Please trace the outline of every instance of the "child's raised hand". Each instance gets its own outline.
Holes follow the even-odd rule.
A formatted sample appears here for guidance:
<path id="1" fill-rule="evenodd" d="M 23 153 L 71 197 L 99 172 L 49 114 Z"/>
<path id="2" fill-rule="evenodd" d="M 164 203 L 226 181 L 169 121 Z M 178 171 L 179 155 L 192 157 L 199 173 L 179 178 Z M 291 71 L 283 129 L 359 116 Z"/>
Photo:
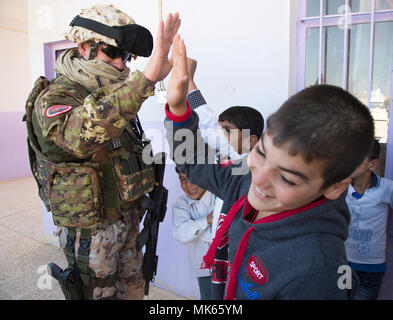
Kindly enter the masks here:
<path id="1" fill-rule="evenodd" d="M 196 71 L 197 65 L 197 61 L 191 58 L 187 57 L 187 65 L 189 80 L 188 89 L 188 93 L 189 93 L 194 90 L 198 88 L 197 87 L 194 81 L 194 76 Z"/>
<path id="2" fill-rule="evenodd" d="M 187 110 L 187 99 L 188 81 L 187 58 L 185 45 L 183 41 L 177 33 L 173 40 L 172 52 L 172 56 L 173 66 L 172 72 L 168 86 L 167 93 L 167 101 L 169 106 L 169 110 L 172 114 L 177 115 L 183 115 Z"/>
<path id="3" fill-rule="evenodd" d="M 197 61 L 194 59 L 187 57 L 187 65 L 189 78 L 192 79 L 194 78 L 195 73 L 197 66 Z"/>

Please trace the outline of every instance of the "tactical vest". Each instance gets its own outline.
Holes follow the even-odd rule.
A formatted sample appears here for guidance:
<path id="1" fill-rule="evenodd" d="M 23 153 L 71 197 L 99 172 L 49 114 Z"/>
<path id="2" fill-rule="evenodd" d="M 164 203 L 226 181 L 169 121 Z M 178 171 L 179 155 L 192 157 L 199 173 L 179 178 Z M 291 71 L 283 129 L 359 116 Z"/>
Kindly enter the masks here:
<path id="1" fill-rule="evenodd" d="M 121 137 L 114 139 L 105 145 L 101 151 L 107 156 L 105 161 L 92 161 L 96 154 L 86 159 L 79 159 L 62 149 L 53 142 L 39 133 L 35 125 L 33 110 L 36 103 L 59 78 L 49 82 L 45 77 L 39 77 L 28 97 L 25 108 L 26 112 L 22 121 L 26 121 L 28 135 L 27 139 L 30 167 L 39 189 L 39 195 L 48 210 L 52 212 L 53 220 L 56 225 L 71 228 L 91 229 L 101 224 L 109 219 L 108 214 L 111 210 L 117 210 L 122 214 L 128 214 L 132 208 L 139 206 L 141 198 L 147 193 L 153 190 L 155 183 L 154 168 L 145 164 L 142 158 L 142 151 L 146 148 L 151 151 L 150 141 L 138 136 L 130 123 L 126 126 Z M 83 100 L 90 92 L 82 86 L 65 78 L 68 83 L 77 88 L 78 98 Z"/>

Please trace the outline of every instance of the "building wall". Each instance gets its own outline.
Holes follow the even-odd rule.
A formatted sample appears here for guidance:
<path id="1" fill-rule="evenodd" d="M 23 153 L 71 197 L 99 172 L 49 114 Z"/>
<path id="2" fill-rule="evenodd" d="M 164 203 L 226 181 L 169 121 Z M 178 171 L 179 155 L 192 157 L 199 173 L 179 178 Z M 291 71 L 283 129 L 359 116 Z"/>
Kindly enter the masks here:
<path id="1" fill-rule="evenodd" d="M 202 90 L 209 103 L 217 108 L 217 113 L 232 105 L 249 105 L 258 108 L 266 117 L 277 109 L 288 96 L 294 92 L 293 72 L 294 68 L 296 23 L 291 17 L 296 17 L 296 1 L 281 0 L 277 1 L 267 1 L 249 0 L 243 3 L 232 0 L 201 0 L 193 4 L 188 1 L 174 0 L 163 2 L 163 18 L 170 12 L 179 12 L 182 19 L 180 34 L 185 39 L 188 55 L 198 60 L 198 68 L 196 74 L 197 83 Z M 44 64 L 42 52 L 43 43 L 61 40 L 65 28 L 78 11 L 81 6 L 86 7 L 97 1 L 71 1 L 55 3 L 49 0 L 29 0 L 29 13 L 31 81 L 44 73 Z M 139 23 L 149 28 L 155 37 L 158 22 L 157 0 L 146 0 L 144 1 L 100 1 L 106 3 L 111 3 L 129 14 Z M 155 99 L 151 97 L 141 112 L 142 117 L 146 115 L 151 120 L 150 106 L 155 105 Z M 148 59 L 139 58 L 135 66 L 142 69 Z M 155 113 L 157 122 L 162 119 L 160 113 Z M 161 108 L 155 107 L 155 111 Z"/>
<path id="2" fill-rule="evenodd" d="M 30 170 L 28 164 L 26 141 L 26 131 L 24 123 L 22 123 L 25 101 L 30 88 L 30 71 L 28 37 L 28 5 L 27 0 L 2 0 L 0 3 L 0 37 L 2 44 L 2 48 L 0 51 L 0 94 L 2 98 L 0 100 L 0 145 L 2 156 L 0 162 L 0 181 L 22 177 L 30 175 Z"/>
<path id="3" fill-rule="evenodd" d="M 266 118 L 280 106 L 295 91 L 296 13 L 296 1 L 279 0 L 275 1 L 249 0 L 245 2 L 230 0 L 202 0 L 195 2 L 177 0 L 163 1 L 163 14 L 164 20 L 169 12 L 179 12 L 182 20 L 182 25 L 179 31 L 186 44 L 188 55 L 198 60 L 198 68 L 196 74 L 196 81 L 210 105 L 214 107 L 217 114 L 228 107 L 235 105 L 248 105 L 257 108 Z M 65 28 L 82 7 L 87 7 L 97 2 L 74 0 L 56 2 L 49 0 L 28 0 L 29 12 L 30 80 L 31 84 L 40 75 L 45 74 L 45 64 L 43 52 L 44 43 L 62 40 Z M 159 260 L 156 284 L 184 296 L 198 298 L 199 294 L 196 279 L 190 279 L 188 273 L 186 247 L 177 243 L 172 237 L 172 205 L 181 192 L 173 164 L 169 164 L 166 171 L 165 185 L 170 187 L 167 215 L 164 222 L 160 227 L 158 250 Z M 164 129 L 162 124 L 164 117 L 163 105 L 157 103 L 157 97 L 151 97 L 143 105 L 139 115 L 148 136 L 154 136 L 153 145 L 155 153 L 165 149 Z M 100 1 L 111 4 L 128 13 L 140 24 L 148 27 L 155 37 L 158 24 L 157 0 L 135 1 Z M 132 68 L 143 69 L 147 61 L 144 57 L 138 59 Z M 166 87 L 170 77 L 163 82 Z"/>

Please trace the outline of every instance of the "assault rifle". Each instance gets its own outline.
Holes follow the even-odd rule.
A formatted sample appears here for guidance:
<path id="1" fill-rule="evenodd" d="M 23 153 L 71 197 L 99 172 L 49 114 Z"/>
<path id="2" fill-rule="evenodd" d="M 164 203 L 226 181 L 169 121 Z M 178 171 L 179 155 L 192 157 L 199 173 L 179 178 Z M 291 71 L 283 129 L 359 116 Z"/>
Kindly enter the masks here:
<path id="1" fill-rule="evenodd" d="M 163 186 L 163 182 L 165 167 L 165 163 L 166 153 L 160 153 L 155 156 L 155 158 L 161 157 L 159 162 L 154 163 L 155 170 L 156 186 L 152 192 L 142 200 L 142 208 L 147 211 L 144 221 L 144 227 L 136 239 L 136 250 L 139 251 L 145 246 L 146 246 L 143 262 L 142 270 L 143 274 L 143 278 L 145 281 L 145 287 L 144 294 L 149 295 L 149 283 L 154 281 L 154 277 L 157 271 L 158 256 L 156 254 L 158 235 L 159 227 L 159 223 L 163 222 L 167 207 L 168 190 Z"/>

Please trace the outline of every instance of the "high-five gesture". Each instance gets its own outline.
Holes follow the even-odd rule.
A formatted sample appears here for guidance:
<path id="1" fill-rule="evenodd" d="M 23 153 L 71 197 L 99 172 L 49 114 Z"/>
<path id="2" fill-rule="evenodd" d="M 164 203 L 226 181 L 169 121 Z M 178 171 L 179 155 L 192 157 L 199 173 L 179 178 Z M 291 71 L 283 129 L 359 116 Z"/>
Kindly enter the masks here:
<path id="1" fill-rule="evenodd" d="M 187 109 L 188 76 L 187 65 L 187 58 L 185 45 L 183 41 L 178 34 L 174 38 L 173 42 L 172 53 L 173 69 L 168 86 L 167 93 L 167 101 L 169 106 L 169 110 L 172 114 L 177 115 L 181 115 L 185 113 Z"/>
<path id="2" fill-rule="evenodd" d="M 169 61 L 168 56 L 174 37 L 180 27 L 181 21 L 177 12 L 173 16 L 171 13 L 167 17 L 164 25 L 164 21 L 160 21 L 157 34 L 156 42 L 151 56 L 148 63 L 143 72 L 144 75 L 151 81 L 155 83 L 164 79 L 169 73 L 173 65 Z"/>

